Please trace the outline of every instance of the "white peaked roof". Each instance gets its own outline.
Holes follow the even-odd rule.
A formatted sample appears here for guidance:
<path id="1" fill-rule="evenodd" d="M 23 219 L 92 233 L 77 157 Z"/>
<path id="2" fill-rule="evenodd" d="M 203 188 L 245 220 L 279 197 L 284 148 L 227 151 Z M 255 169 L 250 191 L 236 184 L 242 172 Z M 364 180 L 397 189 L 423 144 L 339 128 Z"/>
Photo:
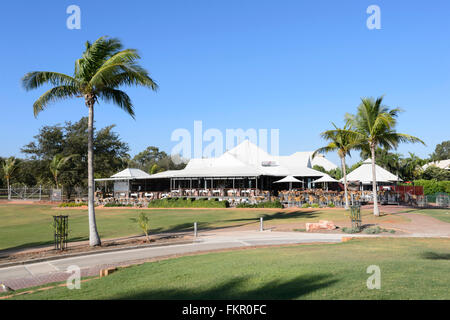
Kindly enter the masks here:
<path id="1" fill-rule="evenodd" d="M 287 176 L 320 177 L 324 174 L 311 168 L 311 163 L 310 156 L 305 153 L 297 153 L 290 156 L 272 156 L 261 148 L 247 140 L 216 158 L 202 159 L 191 159 L 184 170 L 169 171 L 156 174 L 151 176 L 151 178 L 181 178 L 204 177 L 253 177 L 265 175 L 268 176 Z"/>
<path id="2" fill-rule="evenodd" d="M 287 176 L 284 178 L 274 182 L 275 183 L 303 183 L 303 181 L 299 180 L 292 176 Z"/>
<path id="3" fill-rule="evenodd" d="M 326 171 L 328 171 L 333 170 L 338 168 L 338 166 L 334 164 L 334 163 L 327 159 L 325 157 L 323 154 L 315 154 L 317 155 L 313 158 L 312 159 L 312 154 L 315 152 L 311 152 L 311 156 L 312 160 L 311 161 L 312 167 L 316 165 L 323 167 Z"/>
<path id="4" fill-rule="evenodd" d="M 111 176 L 111 178 L 119 179 L 142 179 L 149 178 L 152 176 L 151 175 L 139 169 L 133 168 L 128 168 L 124 170 Z"/>
<path id="5" fill-rule="evenodd" d="M 328 183 L 335 182 L 339 182 L 339 181 L 333 178 L 327 174 L 322 177 L 314 181 L 314 183 L 323 183 L 327 182 Z"/>
<path id="6" fill-rule="evenodd" d="M 362 165 L 351 172 L 347 176 L 347 181 L 359 181 L 365 184 L 372 183 L 373 180 L 371 159 L 369 158 L 362 163 Z M 390 182 L 401 181 L 403 180 L 381 167 L 375 164 L 376 172 L 376 182 Z M 344 181 L 341 178 L 340 182 Z"/>
<path id="7" fill-rule="evenodd" d="M 432 162 L 426 164 L 422 167 L 424 171 L 425 170 L 430 166 L 435 166 L 439 168 L 444 169 L 450 170 L 450 159 L 446 159 L 448 160 L 444 160 Z"/>

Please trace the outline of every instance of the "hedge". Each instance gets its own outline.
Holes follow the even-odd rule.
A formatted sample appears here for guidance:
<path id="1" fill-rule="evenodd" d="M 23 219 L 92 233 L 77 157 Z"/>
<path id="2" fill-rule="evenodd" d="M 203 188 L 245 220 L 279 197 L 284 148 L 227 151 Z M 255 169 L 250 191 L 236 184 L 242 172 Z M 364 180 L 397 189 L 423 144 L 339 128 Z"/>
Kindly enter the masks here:
<path id="1" fill-rule="evenodd" d="M 159 199 L 150 201 L 147 208 L 228 208 L 229 206 L 228 201 L 219 201 L 217 198 L 209 200 L 201 199 L 197 200 L 190 198 L 191 199 L 183 198 L 168 198 L 164 199 Z"/>
<path id="2" fill-rule="evenodd" d="M 276 200 L 278 201 L 269 201 L 263 202 L 256 204 L 241 203 L 236 206 L 236 208 L 283 208 L 283 207 L 280 201 Z"/>
<path id="3" fill-rule="evenodd" d="M 60 204 L 59 203 L 58 207 L 79 207 L 86 206 L 89 204 L 82 202 L 78 203 L 72 202 L 65 202 Z"/>
<path id="4" fill-rule="evenodd" d="M 443 192 L 444 193 L 450 194 L 450 181 L 439 181 L 432 179 L 434 180 L 415 180 L 414 183 L 415 186 L 423 186 L 425 195 L 433 195 L 437 193 Z"/>

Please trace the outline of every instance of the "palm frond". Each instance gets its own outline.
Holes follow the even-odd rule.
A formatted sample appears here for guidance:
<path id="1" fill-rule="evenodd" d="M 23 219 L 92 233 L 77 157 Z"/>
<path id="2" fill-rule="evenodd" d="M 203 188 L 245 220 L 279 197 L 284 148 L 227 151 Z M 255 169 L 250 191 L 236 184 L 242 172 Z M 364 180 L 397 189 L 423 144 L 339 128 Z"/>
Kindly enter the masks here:
<path id="1" fill-rule="evenodd" d="M 105 88 L 99 92 L 99 98 L 107 102 L 110 102 L 116 105 L 125 111 L 134 119 L 135 117 L 134 108 L 130 98 L 126 93 L 120 90 L 108 88 Z"/>
<path id="2" fill-rule="evenodd" d="M 37 99 L 33 105 L 33 111 L 35 117 L 50 104 L 56 101 L 65 99 L 70 98 L 77 97 L 80 93 L 79 88 L 71 86 L 61 86 L 55 87 L 51 89 L 44 93 L 41 97 Z"/>
<path id="3" fill-rule="evenodd" d="M 50 84 L 54 86 L 77 86 L 77 81 L 72 77 L 68 75 L 60 73 L 55 72 L 41 71 L 31 72 L 26 74 L 22 79 L 22 86 L 28 91 L 39 87 L 45 84 Z"/>

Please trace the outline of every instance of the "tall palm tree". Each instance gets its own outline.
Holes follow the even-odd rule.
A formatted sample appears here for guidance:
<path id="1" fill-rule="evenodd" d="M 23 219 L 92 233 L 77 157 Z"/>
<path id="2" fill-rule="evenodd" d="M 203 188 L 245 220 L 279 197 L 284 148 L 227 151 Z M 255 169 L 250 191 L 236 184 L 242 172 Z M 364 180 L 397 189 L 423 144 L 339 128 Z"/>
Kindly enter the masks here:
<path id="1" fill-rule="evenodd" d="M 58 177 L 61 172 L 63 167 L 67 161 L 71 159 L 74 155 L 69 155 L 71 156 L 64 157 L 60 154 L 56 154 L 53 158 L 49 165 L 50 172 L 51 172 L 55 181 L 56 187 L 57 189 L 59 185 L 58 181 Z"/>
<path id="2" fill-rule="evenodd" d="M 13 157 L 9 157 L 11 158 L 6 159 L 4 163 L 2 164 L 2 168 L 4 173 L 4 177 L 5 177 L 7 181 L 8 195 L 8 200 L 11 200 L 11 195 L 10 180 L 14 170 L 16 169 L 16 159 Z"/>
<path id="3" fill-rule="evenodd" d="M 402 111 L 398 108 L 393 108 L 383 105 L 383 96 L 376 98 L 361 98 L 362 102 L 358 107 L 356 115 L 347 115 L 347 118 L 352 124 L 355 129 L 351 131 L 361 142 L 361 148 L 367 152 L 370 151 L 372 166 L 372 180 L 374 207 L 373 212 L 375 216 L 379 216 L 376 176 L 376 168 L 375 166 L 376 156 L 375 149 L 379 146 L 387 150 L 396 149 L 401 142 L 409 142 L 414 143 L 419 142 L 425 145 L 423 141 L 416 137 L 406 134 L 395 132 L 398 114 Z"/>
<path id="4" fill-rule="evenodd" d="M 330 141 L 327 145 L 323 147 L 316 150 L 313 154 L 313 158 L 319 153 L 326 153 L 336 151 L 341 160 L 341 164 L 344 181 L 345 205 L 345 209 L 349 208 L 347 181 L 346 164 L 346 155 L 351 156 L 350 151 L 355 148 L 359 146 L 360 142 L 354 138 L 356 136 L 350 133 L 351 124 L 348 120 L 345 125 L 342 129 L 338 128 L 333 122 L 332 124 L 335 129 L 322 132 L 321 137 L 325 140 Z"/>
<path id="5" fill-rule="evenodd" d="M 150 77 L 148 72 L 137 63 L 140 57 L 135 49 L 124 49 L 120 41 L 114 38 L 101 37 L 93 43 L 87 42 L 85 50 L 81 58 L 75 62 L 75 68 L 73 76 L 55 72 L 40 71 L 27 73 L 21 81 L 26 90 L 35 89 L 45 84 L 49 84 L 53 87 L 36 100 L 33 106 L 35 117 L 52 102 L 72 98 L 83 98 L 89 112 L 88 123 L 88 197 L 90 241 L 91 246 L 101 245 L 96 225 L 94 206 L 94 173 L 93 160 L 94 104 L 100 100 L 113 103 L 122 109 L 134 118 L 134 109 L 130 97 L 118 88 L 122 86 L 143 86 L 157 91 L 157 85 Z"/>

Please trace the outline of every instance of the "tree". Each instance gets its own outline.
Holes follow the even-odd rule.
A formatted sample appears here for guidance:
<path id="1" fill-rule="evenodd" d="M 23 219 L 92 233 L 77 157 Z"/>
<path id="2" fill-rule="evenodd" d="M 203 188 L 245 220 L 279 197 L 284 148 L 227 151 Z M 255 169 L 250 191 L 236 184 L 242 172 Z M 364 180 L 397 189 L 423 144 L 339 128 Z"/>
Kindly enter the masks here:
<path id="1" fill-rule="evenodd" d="M 138 168 L 142 170 L 151 174 L 163 171 L 170 170 L 176 170 L 183 169 L 186 164 L 182 162 L 179 164 L 175 164 L 171 157 L 165 151 L 160 151 L 158 147 L 150 146 L 143 151 L 139 153 L 129 162 L 129 166 L 132 167 Z M 157 171 L 154 169 L 157 168 Z M 153 166 L 157 165 L 157 167 Z"/>
<path id="2" fill-rule="evenodd" d="M 401 111 L 399 108 L 393 108 L 383 105 L 383 96 L 376 99 L 370 98 L 361 98 L 362 102 L 358 107 L 356 115 L 347 115 L 347 118 L 352 124 L 355 129 L 348 132 L 353 135 L 361 142 L 360 147 L 365 152 L 370 151 L 372 166 L 372 175 L 373 179 L 372 183 L 373 191 L 374 208 L 373 211 L 375 216 L 379 216 L 376 176 L 376 156 L 375 152 L 377 147 L 381 147 L 387 150 L 396 149 L 399 143 L 404 142 L 410 142 L 412 143 L 419 142 L 425 145 L 423 141 L 416 137 L 406 134 L 396 132 L 395 129 L 397 122 L 396 118 Z"/>
<path id="3" fill-rule="evenodd" d="M 350 133 L 349 129 L 351 129 L 351 123 L 347 121 L 343 129 L 338 128 L 333 122 L 332 124 L 335 129 L 326 131 L 321 133 L 321 137 L 325 140 L 330 141 L 327 145 L 323 147 L 316 150 L 313 154 L 313 158 L 319 153 L 325 153 L 333 151 L 337 151 L 337 153 L 341 160 L 341 165 L 344 181 L 345 206 L 345 210 L 349 208 L 348 191 L 347 181 L 346 164 L 346 155 L 351 156 L 350 151 L 355 148 L 359 145 L 359 141 L 354 138 L 354 134 Z"/>
<path id="4" fill-rule="evenodd" d="M 11 200 L 11 195 L 10 180 L 13 173 L 16 168 L 16 159 L 13 157 L 9 157 L 11 158 L 6 159 L 3 164 L 2 166 L 5 178 L 7 182 L 8 194 L 8 200 Z"/>
<path id="5" fill-rule="evenodd" d="M 448 141 L 444 141 L 440 144 L 436 145 L 435 151 L 430 155 L 430 161 L 437 161 L 450 159 L 450 140 L 446 140 Z"/>
<path id="6" fill-rule="evenodd" d="M 21 179 L 29 185 L 42 184 L 50 187 L 54 186 L 54 177 L 48 169 L 53 157 L 59 154 L 65 157 L 73 155 L 64 166 L 65 170 L 61 172 L 58 178 L 58 183 L 63 186 L 68 198 L 77 189 L 83 190 L 87 188 L 87 150 L 86 146 L 88 141 L 88 118 L 84 117 L 75 123 L 67 122 L 63 125 L 45 126 L 40 129 L 38 134 L 34 136 L 34 140 L 21 149 L 22 153 L 26 154 L 28 159 L 21 164 L 18 172 L 15 181 Z M 94 152 L 96 155 L 94 159 L 94 169 L 96 178 L 102 178 L 111 176 L 113 174 L 126 168 L 129 158 L 129 147 L 127 143 L 123 142 L 118 134 L 114 130 L 114 124 L 106 127 L 98 129 L 95 128 L 94 144 Z M 34 176 L 36 181 L 32 184 L 28 176 Z M 21 173 L 24 177 L 19 177 Z"/>
<path id="7" fill-rule="evenodd" d="M 137 63 L 140 57 L 135 49 L 128 49 L 122 50 L 123 46 L 118 39 L 101 37 L 93 43 L 87 42 L 85 50 L 81 58 L 75 62 L 75 68 L 73 76 L 55 72 L 40 71 L 30 72 L 23 77 L 22 84 L 26 90 L 35 89 L 45 84 L 51 84 L 53 87 L 36 100 L 33 107 L 35 117 L 51 103 L 60 100 L 71 98 L 84 98 L 85 104 L 89 111 L 88 124 L 88 195 L 90 246 L 102 245 L 97 231 L 94 207 L 94 104 L 100 100 L 115 104 L 134 118 L 135 115 L 133 105 L 129 96 L 124 91 L 118 90 L 122 86 L 141 86 L 156 90 L 158 86 L 150 77 L 147 71 Z"/>
<path id="8" fill-rule="evenodd" d="M 58 155 L 55 155 L 50 163 L 49 168 L 54 178 L 56 187 L 57 189 L 59 185 L 58 182 L 58 177 L 64 166 L 67 162 L 67 161 L 71 159 L 74 155 L 69 155 L 71 156 L 64 157 L 60 154 L 56 154 Z"/>

